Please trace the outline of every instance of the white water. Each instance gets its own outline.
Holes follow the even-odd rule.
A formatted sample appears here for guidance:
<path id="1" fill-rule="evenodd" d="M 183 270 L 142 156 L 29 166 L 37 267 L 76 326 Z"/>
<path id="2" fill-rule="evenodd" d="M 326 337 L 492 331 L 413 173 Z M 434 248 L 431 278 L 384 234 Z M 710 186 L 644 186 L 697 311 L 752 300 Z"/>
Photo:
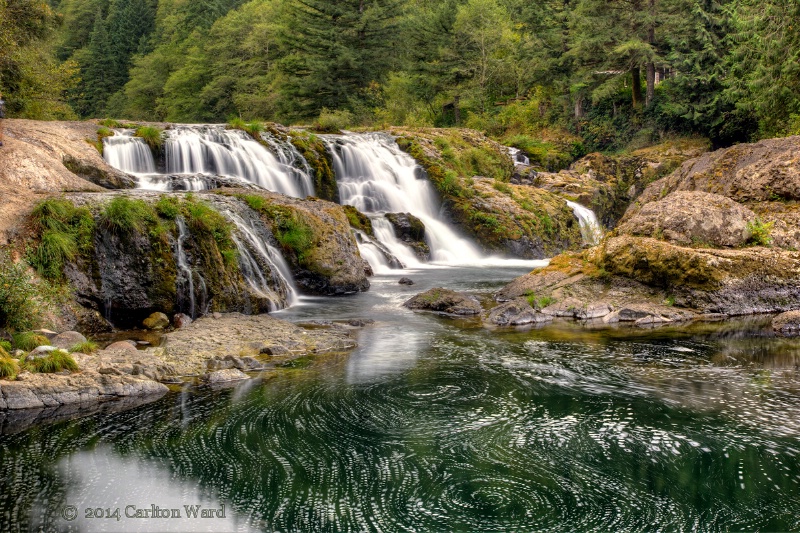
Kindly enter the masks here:
<path id="1" fill-rule="evenodd" d="M 147 174 L 156 172 L 156 165 L 150 148 L 141 138 L 133 136 L 133 130 L 115 131 L 114 135 L 104 139 L 103 148 L 103 158 L 114 168 L 130 174 Z"/>
<path id="2" fill-rule="evenodd" d="M 239 259 L 242 273 L 256 294 L 270 301 L 270 311 L 276 311 L 298 303 L 297 290 L 290 268 L 279 251 L 269 244 L 254 225 L 229 209 L 224 209 L 220 212 L 235 224 L 240 236 L 233 235 L 233 239 L 239 252 Z M 270 273 L 268 280 L 265 274 L 257 258 L 253 256 L 250 250 L 256 252 L 261 260 L 268 265 Z"/>
<path id="3" fill-rule="evenodd" d="M 598 244 L 604 235 L 604 231 L 595 214 L 593 211 L 581 205 L 571 201 L 566 201 L 567 205 L 572 209 L 574 214 L 579 222 L 582 236 L 585 244 L 594 245 Z"/>
<path id="4" fill-rule="evenodd" d="M 439 218 L 440 204 L 431 183 L 419 175 L 419 167 L 413 158 L 400 150 L 395 141 L 385 134 L 371 133 L 324 137 L 332 157 L 337 180 L 341 203 L 351 205 L 370 216 L 377 239 L 408 267 L 423 266 L 409 247 L 396 238 L 390 224 L 382 217 L 386 213 L 410 213 L 422 220 L 426 229 L 426 239 L 431 250 L 431 260 L 437 263 L 458 264 L 480 262 L 481 254 L 473 243 L 457 234 L 454 229 Z M 370 263 L 374 269 L 380 269 L 383 265 Z"/>
<path id="5" fill-rule="evenodd" d="M 513 161 L 515 166 L 529 166 L 530 162 L 529 158 L 519 149 L 514 147 L 506 147 Z"/>
<path id="6" fill-rule="evenodd" d="M 168 130 L 165 145 L 167 174 L 210 174 L 243 179 L 269 190 L 290 196 L 302 198 L 315 194 L 307 162 L 304 169 L 292 166 L 297 160 L 289 147 L 284 147 L 275 154 L 244 132 L 237 130 L 227 130 L 223 126 L 211 125 L 184 125 Z M 269 144 L 273 147 L 280 144 L 277 140 L 269 138 Z"/>
<path id="7" fill-rule="evenodd" d="M 171 176 L 158 174 L 138 175 L 139 188 L 144 189 L 158 191 L 200 191 L 210 189 L 211 177 L 197 176 Z"/>
<path id="8" fill-rule="evenodd" d="M 190 266 L 185 252 L 184 245 L 189 233 L 183 217 L 176 217 L 176 222 L 179 232 L 176 249 L 177 265 L 180 272 L 179 281 L 183 281 L 188 285 L 189 307 L 189 316 L 193 319 L 197 318 L 195 287 L 194 278 L 195 272 Z M 197 275 L 202 295 L 201 302 L 207 302 L 207 288 L 204 280 L 198 272 Z"/>

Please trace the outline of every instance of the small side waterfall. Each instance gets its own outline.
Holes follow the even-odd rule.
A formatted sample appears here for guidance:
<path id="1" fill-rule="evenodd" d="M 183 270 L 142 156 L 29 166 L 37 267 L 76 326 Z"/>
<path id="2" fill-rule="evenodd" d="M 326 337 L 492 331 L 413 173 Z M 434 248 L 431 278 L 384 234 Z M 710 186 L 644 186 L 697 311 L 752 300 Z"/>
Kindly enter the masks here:
<path id="1" fill-rule="evenodd" d="M 434 262 L 457 263 L 475 262 L 481 259 L 481 254 L 473 243 L 457 234 L 448 224 L 441 220 L 439 202 L 431 183 L 420 175 L 420 168 L 412 157 L 401 151 L 392 138 L 386 134 L 371 133 L 323 136 L 332 157 L 340 196 L 341 203 L 352 205 L 371 218 L 376 236 L 385 247 L 407 267 L 421 266 L 420 262 L 408 247 L 395 237 L 393 229 L 383 216 L 386 213 L 410 213 L 422 220 L 426 229 L 426 237 L 431 250 L 431 258 Z M 377 269 L 382 265 L 371 265 Z"/>
<path id="2" fill-rule="evenodd" d="M 282 146 L 275 154 L 244 132 L 213 125 L 187 125 L 168 130 L 165 145 L 167 174 L 209 174 L 236 178 L 256 184 L 271 191 L 302 198 L 314 194 L 310 170 L 300 154 L 267 135 L 261 135 L 271 147 Z M 300 168 L 293 165 L 300 163 Z"/>
<path id="3" fill-rule="evenodd" d="M 206 284 L 204 279 L 201 274 L 190 267 L 185 249 L 185 241 L 189 236 L 189 232 L 183 217 L 179 216 L 175 221 L 179 232 L 176 244 L 176 261 L 179 273 L 177 281 L 178 308 L 183 311 L 188 311 L 189 316 L 193 319 L 197 318 L 198 314 L 202 314 L 206 312 L 205 308 L 208 302 L 208 296 Z M 200 293 L 200 303 L 202 310 L 198 313 L 195 282 L 195 277 L 197 277 Z"/>
<path id="4" fill-rule="evenodd" d="M 571 201 L 566 201 L 567 205 L 572 209 L 574 214 L 579 222 L 582 236 L 585 244 L 594 245 L 598 244 L 602 238 L 604 233 L 603 229 L 593 211 L 581 205 Z"/>
<path id="5" fill-rule="evenodd" d="M 105 137 L 103 145 L 103 157 L 111 166 L 127 173 L 134 174 L 150 174 L 156 172 L 156 165 L 150 147 L 140 138 L 134 136 L 132 130 L 116 131 L 113 136 Z"/>
<path id="6" fill-rule="evenodd" d="M 239 253 L 239 262 L 242 274 L 256 294 L 270 301 L 270 311 L 276 311 L 297 303 L 297 289 L 290 268 L 281 254 L 277 249 L 269 244 L 269 236 L 265 227 L 241 216 L 231 209 L 226 207 L 219 211 L 236 226 L 239 234 L 232 237 Z"/>
<path id="7" fill-rule="evenodd" d="M 513 161 L 515 166 L 530 166 L 530 160 L 520 149 L 513 147 L 506 147 Z"/>

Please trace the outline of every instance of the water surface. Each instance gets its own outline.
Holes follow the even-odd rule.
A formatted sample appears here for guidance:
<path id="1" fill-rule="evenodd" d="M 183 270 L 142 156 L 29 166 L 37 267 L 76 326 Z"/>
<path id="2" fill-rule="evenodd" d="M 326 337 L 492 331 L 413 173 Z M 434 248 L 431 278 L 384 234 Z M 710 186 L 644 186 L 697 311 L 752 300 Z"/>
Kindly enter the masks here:
<path id="1" fill-rule="evenodd" d="M 318 357 L 309 368 L 282 370 L 275 375 L 227 389 L 188 388 L 127 412 L 95 415 L 0 436 L 0 530 L 123 531 L 784 531 L 800 529 L 800 461 L 799 342 L 770 338 L 763 320 L 658 330 L 608 329 L 567 323 L 529 330 L 487 330 L 480 325 L 406 311 L 399 304 L 421 290 L 440 285 L 489 293 L 526 269 L 487 266 L 431 269 L 409 273 L 417 286 L 397 286 L 398 275 L 374 278 L 371 291 L 351 298 L 311 299 L 276 315 L 292 320 L 371 318 L 377 322 L 358 332 L 360 347 L 350 354 Z M 203 520 L 84 519 L 83 508 L 128 506 L 174 508 L 195 504 L 225 510 L 225 517 Z M 81 510 L 79 518 L 69 523 L 60 514 L 66 504 Z"/>

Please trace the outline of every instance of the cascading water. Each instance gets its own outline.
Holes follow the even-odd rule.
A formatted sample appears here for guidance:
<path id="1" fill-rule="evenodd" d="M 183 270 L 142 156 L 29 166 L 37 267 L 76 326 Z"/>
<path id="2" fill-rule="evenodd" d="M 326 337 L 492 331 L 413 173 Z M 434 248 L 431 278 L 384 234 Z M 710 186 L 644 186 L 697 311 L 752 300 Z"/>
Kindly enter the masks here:
<path id="1" fill-rule="evenodd" d="M 205 125 L 187 125 L 168 130 L 165 142 L 166 164 L 167 174 L 208 174 L 237 178 L 260 186 L 269 190 L 290 196 L 302 198 L 314 194 L 314 189 L 307 163 L 301 163 L 301 168 L 293 166 L 299 162 L 288 146 L 277 150 L 277 156 L 246 133 L 238 130 L 227 130 L 223 126 Z M 277 140 L 264 135 L 265 142 L 274 147 L 281 144 Z"/>
<path id="2" fill-rule="evenodd" d="M 269 149 L 242 131 L 225 129 L 223 125 L 181 125 L 167 131 L 165 141 L 166 173 L 159 173 L 150 149 L 143 140 L 133 135 L 133 130 L 119 130 L 104 140 L 104 157 L 111 166 L 137 177 L 141 189 L 164 191 L 196 191 L 217 188 L 222 183 L 238 186 L 263 188 L 286 195 L 302 198 L 314 195 L 312 170 L 305 159 L 290 142 L 279 140 L 265 133 L 260 136 Z"/>
<path id="3" fill-rule="evenodd" d="M 258 227 L 263 226 L 241 216 L 228 207 L 224 207 L 219 211 L 234 224 L 238 231 L 238 235 L 234 235 L 233 239 L 239 253 L 239 263 L 243 276 L 258 295 L 270 301 L 270 311 L 276 311 L 297 303 L 297 289 L 288 265 L 279 251 L 269 244 L 266 227 Z"/>
<path id="4" fill-rule="evenodd" d="M 198 273 L 194 271 L 189 264 L 184 245 L 186 240 L 190 236 L 183 217 L 178 216 L 175 220 L 179 233 L 176 245 L 176 261 L 179 272 L 178 281 L 178 307 L 182 310 L 188 311 L 189 316 L 193 319 L 197 318 L 198 313 L 197 310 L 196 291 L 194 278 L 197 276 L 201 299 L 200 300 L 201 306 L 205 306 L 208 300 L 207 293 L 207 289 L 204 278 Z M 188 309 L 186 306 L 186 300 L 188 296 Z M 205 312 L 205 308 L 201 311 Z"/>
<path id="5" fill-rule="evenodd" d="M 151 151 L 147 144 L 140 138 L 134 136 L 132 130 L 116 131 L 113 136 L 105 137 L 103 145 L 103 157 L 111 166 L 129 174 L 151 174 L 156 172 L 156 165 Z"/>
<path id="6" fill-rule="evenodd" d="M 585 244 L 594 245 L 598 244 L 602 238 L 604 233 L 603 229 L 593 211 L 581 205 L 571 201 L 566 201 L 567 205 L 572 209 L 574 214 L 579 222 L 582 236 Z"/>
<path id="7" fill-rule="evenodd" d="M 376 237 L 391 253 L 407 266 L 420 266 L 421 264 L 409 247 L 397 239 L 391 226 L 383 215 L 387 213 L 410 213 L 422 220 L 426 229 L 426 238 L 430 247 L 432 262 L 465 263 L 480 261 L 481 255 L 473 243 L 457 234 L 439 215 L 440 205 L 431 183 L 420 175 L 420 168 L 412 157 L 401 151 L 394 140 L 386 134 L 371 133 L 330 136 L 323 136 L 333 161 L 341 203 L 352 205 L 371 218 Z M 381 269 L 385 265 L 373 264 L 373 269 Z"/>
<path id="8" fill-rule="evenodd" d="M 530 160 L 520 149 L 513 147 L 506 147 L 513 161 L 515 166 L 530 166 Z"/>

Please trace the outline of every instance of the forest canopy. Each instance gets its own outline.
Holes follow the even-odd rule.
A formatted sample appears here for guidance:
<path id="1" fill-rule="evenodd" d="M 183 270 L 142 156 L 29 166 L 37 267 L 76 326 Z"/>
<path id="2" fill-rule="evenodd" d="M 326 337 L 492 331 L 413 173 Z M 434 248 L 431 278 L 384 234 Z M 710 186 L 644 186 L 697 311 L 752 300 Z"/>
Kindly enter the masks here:
<path id="1" fill-rule="evenodd" d="M 788 0 L 338 0 L 51 0 L 0 0 L 0 88 L 7 97 L 11 115 L 30 118 L 113 117 L 141 120 L 190 122 L 262 119 L 291 123 L 309 122 L 320 118 L 349 125 L 470 126 L 500 137 L 567 131 L 590 149 L 614 149 L 671 134 L 705 135 L 718 145 L 800 132 L 800 3 Z"/>

